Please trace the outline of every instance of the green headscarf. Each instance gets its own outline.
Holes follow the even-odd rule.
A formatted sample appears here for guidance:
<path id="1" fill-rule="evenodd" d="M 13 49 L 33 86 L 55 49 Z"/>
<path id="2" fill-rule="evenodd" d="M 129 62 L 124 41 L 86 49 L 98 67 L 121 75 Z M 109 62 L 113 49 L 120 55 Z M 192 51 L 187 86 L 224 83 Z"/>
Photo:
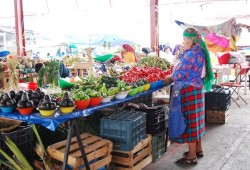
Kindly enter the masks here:
<path id="1" fill-rule="evenodd" d="M 194 38 L 194 43 L 200 47 L 201 48 L 202 48 L 205 54 L 206 73 L 206 75 L 204 79 L 204 88 L 206 91 L 210 91 L 211 87 L 212 89 L 212 84 L 215 78 L 212 69 L 212 67 L 209 52 L 208 53 L 207 47 L 204 41 L 201 36 L 195 29 L 189 28 L 183 32 L 183 36 L 189 38 Z"/>

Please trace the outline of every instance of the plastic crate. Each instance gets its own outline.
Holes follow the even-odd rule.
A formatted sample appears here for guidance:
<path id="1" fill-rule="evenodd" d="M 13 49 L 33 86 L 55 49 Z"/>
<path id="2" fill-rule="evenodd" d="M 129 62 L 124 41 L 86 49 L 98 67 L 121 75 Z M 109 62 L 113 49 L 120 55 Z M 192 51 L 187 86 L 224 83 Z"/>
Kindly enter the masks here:
<path id="1" fill-rule="evenodd" d="M 130 101 L 130 103 L 143 103 L 149 106 L 152 106 L 153 100 L 152 92 L 151 94 L 143 95 L 136 98 Z"/>
<path id="2" fill-rule="evenodd" d="M 134 111 L 128 111 L 126 110 L 111 116 L 105 117 L 101 119 L 100 136 L 113 142 L 113 147 L 115 150 L 130 151 L 134 148 L 135 145 L 146 137 L 146 113 L 142 112 Z"/>
<path id="3" fill-rule="evenodd" d="M 212 92 L 207 92 L 205 95 L 205 104 L 206 110 L 214 110 L 223 111 L 228 110 L 229 107 L 231 103 L 231 96 L 230 90 L 225 89 L 221 88 L 216 88 L 211 91 Z"/>
<path id="4" fill-rule="evenodd" d="M 14 130 L 10 132 L 2 133 L 0 133 L 0 148 L 6 152 L 9 156 L 13 155 L 13 154 L 9 149 L 5 143 L 5 137 L 9 137 L 16 145 L 27 159 L 30 160 L 32 159 L 33 150 L 34 150 L 33 144 L 34 140 L 33 135 L 33 131 L 31 126 L 19 126 Z M 1 154 L 0 157 L 0 158 L 4 158 Z"/>
<path id="5" fill-rule="evenodd" d="M 166 118 L 168 113 L 168 109 L 164 107 L 160 106 L 161 107 L 150 107 L 147 109 L 134 109 L 137 111 L 145 112 L 147 113 L 146 120 L 147 120 L 146 125 L 146 132 L 151 135 L 154 136 L 164 131 L 165 131 L 166 125 Z"/>
<path id="6" fill-rule="evenodd" d="M 167 133 L 163 132 L 157 135 L 152 137 L 152 157 L 153 161 L 155 161 L 160 158 L 165 154 L 167 149 L 166 144 L 166 134 Z"/>

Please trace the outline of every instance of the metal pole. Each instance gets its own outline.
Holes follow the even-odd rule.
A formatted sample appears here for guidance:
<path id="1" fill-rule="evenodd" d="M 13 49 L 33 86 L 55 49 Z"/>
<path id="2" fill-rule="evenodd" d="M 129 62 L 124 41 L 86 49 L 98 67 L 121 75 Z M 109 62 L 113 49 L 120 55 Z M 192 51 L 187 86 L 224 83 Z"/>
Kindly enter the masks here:
<path id="1" fill-rule="evenodd" d="M 159 38 L 158 21 L 158 0 L 150 0 L 150 24 L 151 40 L 151 47 L 153 51 L 157 52 L 157 53 L 159 57 Z"/>
<path id="2" fill-rule="evenodd" d="M 23 14 L 23 1 L 21 0 L 14 0 L 15 14 L 15 24 L 16 36 L 17 52 L 18 55 L 22 56 L 26 55 L 25 50 L 25 36 Z"/>
<path id="3" fill-rule="evenodd" d="M 3 40 L 4 50 L 7 50 L 7 42 L 6 37 L 6 33 L 7 32 L 3 33 Z"/>

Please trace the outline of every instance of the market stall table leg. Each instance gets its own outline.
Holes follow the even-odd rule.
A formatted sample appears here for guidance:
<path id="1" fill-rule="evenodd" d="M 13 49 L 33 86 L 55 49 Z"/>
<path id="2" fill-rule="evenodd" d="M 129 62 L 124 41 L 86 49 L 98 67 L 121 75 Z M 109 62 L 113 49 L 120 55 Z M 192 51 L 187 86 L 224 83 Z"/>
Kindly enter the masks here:
<path id="1" fill-rule="evenodd" d="M 77 126 L 77 123 L 75 119 L 69 121 L 70 125 L 68 131 L 66 147 L 66 151 L 64 156 L 63 167 L 62 169 L 65 170 L 68 162 L 68 158 L 69 154 L 71 141 L 72 135 L 73 134 L 75 133 L 76 135 L 77 141 L 79 145 L 82 156 L 82 158 L 85 164 L 87 170 L 90 170 L 89 164 L 87 159 L 83 144 L 80 136 L 79 130 Z"/>

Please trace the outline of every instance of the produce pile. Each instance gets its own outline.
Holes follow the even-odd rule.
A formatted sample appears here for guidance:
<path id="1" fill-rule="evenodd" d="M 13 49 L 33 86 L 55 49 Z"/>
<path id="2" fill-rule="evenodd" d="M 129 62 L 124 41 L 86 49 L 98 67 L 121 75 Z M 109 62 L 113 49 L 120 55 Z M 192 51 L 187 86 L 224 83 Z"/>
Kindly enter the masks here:
<path id="1" fill-rule="evenodd" d="M 120 79 L 130 83 L 135 82 L 142 79 L 146 80 L 151 83 L 154 82 L 161 80 L 164 80 L 166 76 L 171 74 L 171 69 L 165 70 L 164 71 L 160 68 L 156 67 L 148 67 L 150 68 L 144 67 L 134 67 L 119 77 Z"/>
<path id="2" fill-rule="evenodd" d="M 19 63 L 20 63 L 18 67 L 18 68 L 22 70 L 21 72 L 24 74 L 31 73 L 31 72 L 35 72 L 35 68 L 34 70 L 36 64 L 39 63 L 44 62 L 40 59 L 33 59 L 29 57 L 24 56 L 22 57 L 18 57 Z"/>
<path id="3" fill-rule="evenodd" d="M 88 60 L 87 57 L 83 58 L 85 57 L 72 56 L 68 57 L 70 56 L 64 56 L 62 60 L 65 65 L 67 66 L 71 66 L 74 64 L 72 63 L 81 62 L 86 62 Z"/>
<path id="4" fill-rule="evenodd" d="M 166 60 L 156 56 L 147 56 L 149 57 L 145 57 L 137 62 L 136 65 L 138 67 L 157 67 L 162 69 L 163 70 L 168 70 L 170 67 L 170 63 Z"/>

